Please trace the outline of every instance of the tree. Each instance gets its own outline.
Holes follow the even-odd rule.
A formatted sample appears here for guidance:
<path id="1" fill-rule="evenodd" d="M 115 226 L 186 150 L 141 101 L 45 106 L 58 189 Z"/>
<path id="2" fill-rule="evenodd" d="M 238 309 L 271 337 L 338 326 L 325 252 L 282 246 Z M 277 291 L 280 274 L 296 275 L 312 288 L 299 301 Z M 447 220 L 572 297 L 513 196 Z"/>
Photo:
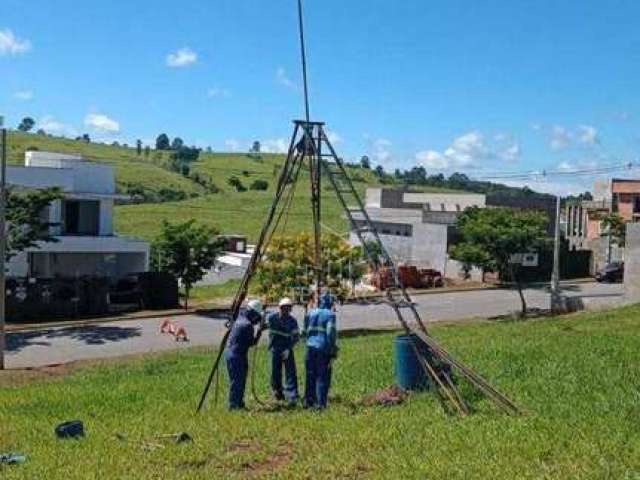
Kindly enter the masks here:
<path id="1" fill-rule="evenodd" d="M 192 219 L 185 222 L 173 224 L 163 220 L 161 232 L 154 242 L 152 259 L 157 263 L 156 268 L 160 271 L 171 273 L 174 277 L 180 281 L 185 291 L 185 309 L 187 309 L 191 290 L 193 285 L 204 277 L 207 272 L 213 267 L 216 259 L 223 250 L 224 242 L 218 235 L 217 229 L 197 223 Z"/>
<path id="2" fill-rule="evenodd" d="M 236 190 L 236 192 L 244 192 L 248 189 L 244 186 L 239 178 L 235 176 L 231 176 L 227 181 L 228 184 Z"/>
<path id="3" fill-rule="evenodd" d="M 20 131 L 24 132 L 28 132 L 32 130 L 36 123 L 34 119 L 30 117 L 24 117 L 20 123 L 17 128 Z"/>
<path id="4" fill-rule="evenodd" d="M 250 186 L 250 190 L 260 191 L 264 191 L 268 190 L 269 185 L 267 181 L 262 179 L 257 179 L 252 182 Z"/>
<path id="5" fill-rule="evenodd" d="M 375 169 L 374 171 L 377 177 L 382 178 L 386 175 L 384 169 L 381 165 L 378 165 Z"/>
<path id="6" fill-rule="evenodd" d="M 84 133 L 80 139 L 86 143 L 90 143 L 91 141 L 89 134 L 85 133 Z"/>
<path id="7" fill-rule="evenodd" d="M 44 129 L 40 128 L 41 129 L 38 129 L 36 133 L 39 135 L 43 136 L 46 135 L 46 131 Z"/>
<path id="8" fill-rule="evenodd" d="M 140 156 L 142 155 L 142 142 L 139 138 L 136 142 L 136 147 L 137 155 Z"/>
<path id="9" fill-rule="evenodd" d="M 145 158 L 148 158 L 150 154 L 150 148 L 147 144 L 144 148 L 144 154 Z"/>
<path id="10" fill-rule="evenodd" d="M 311 235 L 305 233 L 295 236 L 282 236 L 273 238 L 263 260 L 256 273 L 257 293 L 271 301 L 284 296 L 291 296 L 302 302 L 307 301 L 311 288 L 315 282 L 314 255 L 314 240 Z M 340 297 L 346 296 L 352 283 L 361 277 L 365 271 L 361 257 L 361 249 L 350 245 L 337 235 L 323 236 L 321 245 L 323 262 L 323 284 Z"/>
<path id="11" fill-rule="evenodd" d="M 626 222 L 621 216 L 616 213 L 610 213 L 602 219 L 603 235 L 606 236 L 610 235 L 613 242 L 617 244 L 620 248 L 624 248 L 626 243 Z"/>
<path id="12" fill-rule="evenodd" d="M 175 137 L 172 142 L 171 145 L 171 150 L 177 151 L 181 149 L 184 145 L 184 141 L 179 137 Z"/>
<path id="13" fill-rule="evenodd" d="M 511 262 L 513 255 L 534 252 L 545 246 L 549 240 L 547 236 L 546 229 L 548 218 L 544 213 L 537 211 L 514 210 L 507 208 L 495 208 L 485 209 L 477 207 L 473 207 L 464 211 L 458 219 L 458 229 L 462 238 L 462 242 L 453 247 L 450 253 L 452 258 L 461 262 L 469 269 L 473 266 L 486 270 L 499 272 L 502 278 L 509 277 L 516 283 L 522 306 L 522 315 L 526 315 L 527 305 L 523 293 L 519 274 L 520 266 Z"/>
<path id="14" fill-rule="evenodd" d="M 360 164 L 361 168 L 369 170 L 371 167 L 371 165 L 369 157 L 366 155 L 365 155 L 361 157 Z"/>
<path id="15" fill-rule="evenodd" d="M 197 161 L 200 154 L 200 149 L 193 147 L 188 147 L 182 146 L 177 150 L 172 152 L 170 156 L 172 170 L 182 174 L 188 176 L 190 169 L 190 163 Z"/>
<path id="16" fill-rule="evenodd" d="M 470 180 L 468 176 L 462 173 L 456 172 L 449 177 L 447 182 L 451 188 L 458 189 L 463 189 L 469 184 Z"/>
<path id="17" fill-rule="evenodd" d="M 261 145 L 260 141 L 254 141 L 251 148 L 250 153 L 258 155 L 260 155 L 261 151 Z"/>
<path id="18" fill-rule="evenodd" d="M 168 136 L 164 133 L 162 133 L 157 137 L 156 142 L 156 149 L 159 150 L 169 150 L 170 148 L 170 141 Z"/>
<path id="19" fill-rule="evenodd" d="M 42 214 L 52 201 L 61 198 L 61 193 L 59 189 L 53 188 L 37 190 L 17 191 L 11 188 L 7 188 L 6 201 L 6 218 L 8 227 L 7 238 L 6 261 L 25 249 L 38 247 L 38 242 L 53 242 L 57 241 L 50 233 L 50 227 L 56 226 L 49 222 Z"/>

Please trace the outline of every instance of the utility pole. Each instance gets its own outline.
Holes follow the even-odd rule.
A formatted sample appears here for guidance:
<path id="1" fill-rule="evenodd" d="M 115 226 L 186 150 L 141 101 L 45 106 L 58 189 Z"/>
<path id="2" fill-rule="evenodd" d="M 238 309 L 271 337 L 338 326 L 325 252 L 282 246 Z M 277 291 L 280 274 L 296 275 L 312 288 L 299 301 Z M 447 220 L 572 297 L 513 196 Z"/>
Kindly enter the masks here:
<path id="1" fill-rule="evenodd" d="M 561 203 L 561 197 L 558 195 L 556 199 L 556 214 L 555 221 L 554 244 L 553 269 L 551 283 L 551 310 L 558 313 L 561 308 L 560 279 L 560 225 Z"/>
<path id="2" fill-rule="evenodd" d="M 5 330 L 5 316 L 6 310 L 5 306 L 6 296 L 5 266 L 6 244 L 6 176 L 7 132 L 3 124 L 5 119 L 0 115 L 0 129 L 2 145 L 1 149 L 0 168 L 0 370 L 5 370 L 5 364 L 6 337 Z"/>

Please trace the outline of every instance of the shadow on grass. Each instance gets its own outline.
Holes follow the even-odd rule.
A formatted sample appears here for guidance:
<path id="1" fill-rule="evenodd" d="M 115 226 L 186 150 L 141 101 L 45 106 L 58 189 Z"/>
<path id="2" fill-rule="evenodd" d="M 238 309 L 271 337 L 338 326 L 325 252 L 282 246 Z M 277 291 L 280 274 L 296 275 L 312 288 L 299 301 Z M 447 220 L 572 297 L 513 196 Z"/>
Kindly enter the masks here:
<path id="1" fill-rule="evenodd" d="M 103 345 L 109 343 L 117 342 L 140 336 L 140 328 L 136 327 L 102 326 L 97 325 L 95 326 L 89 326 L 69 327 L 58 329 L 50 329 L 34 331 L 7 333 L 7 351 L 16 353 L 26 348 L 33 346 L 51 346 L 51 341 L 57 339 L 66 338 L 83 343 L 86 345 Z"/>

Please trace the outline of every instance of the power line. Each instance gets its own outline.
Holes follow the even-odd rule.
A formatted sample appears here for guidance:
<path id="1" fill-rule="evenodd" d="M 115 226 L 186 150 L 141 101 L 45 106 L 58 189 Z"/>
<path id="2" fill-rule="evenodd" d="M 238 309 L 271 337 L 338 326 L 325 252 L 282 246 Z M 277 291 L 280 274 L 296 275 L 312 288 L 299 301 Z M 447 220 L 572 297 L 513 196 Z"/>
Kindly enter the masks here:
<path id="1" fill-rule="evenodd" d="M 611 165 L 584 169 L 558 170 L 544 170 L 521 172 L 516 172 L 476 177 L 476 180 L 523 180 L 535 178 L 546 178 L 556 176 L 565 178 L 570 177 L 575 177 L 587 175 L 597 175 L 617 172 L 618 171 L 631 170 L 635 168 L 639 168 L 640 164 L 630 162 Z"/>

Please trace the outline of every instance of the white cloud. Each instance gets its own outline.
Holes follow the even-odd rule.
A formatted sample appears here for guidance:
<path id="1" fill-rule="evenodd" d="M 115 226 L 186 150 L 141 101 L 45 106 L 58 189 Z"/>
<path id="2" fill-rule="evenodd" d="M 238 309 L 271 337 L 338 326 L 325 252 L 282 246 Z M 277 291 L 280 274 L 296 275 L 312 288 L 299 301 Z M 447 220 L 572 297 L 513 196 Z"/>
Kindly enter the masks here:
<path id="1" fill-rule="evenodd" d="M 565 161 L 564 161 L 560 163 L 557 168 L 562 171 L 572 171 L 576 169 L 574 165 L 569 162 Z"/>
<path id="2" fill-rule="evenodd" d="M 84 122 L 85 126 L 92 128 L 99 132 L 105 132 L 114 133 L 120 131 L 120 124 L 116 121 L 103 114 L 89 114 L 85 117 Z"/>
<path id="3" fill-rule="evenodd" d="M 331 130 L 326 130 L 326 134 L 329 141 L 332 145 L 336 145 L 341 143 L 343 140 L 341 136 L 336 132 Z"/>
<path id="4" fill-rule="evenodd" d="M 452 142 L 450 146 L 442 152 L 434 150 L 424 150 L 417 153 L 414 158 L 426 168 L 434 170 L 460 169 L 481 167 L 487 160 L 500 160 L 504 162 L 511 163 L 518 161 L 521 155 L 521 146 L 509 133 L 498 133 L 488 140 L 481 131 L 473 130 L 456 137 Z"/>
<path id="5" fill-rule="evenodd" d="M 571 135 L 567 129 L 563 126 L 559 125 L 554 125 L 551 129 L 551 135 L 549 143 L 549 146 L 552 150 L 557 151 L 562 150 L 568 148 L 571 142 Z"/>
<path id="6" fill-rule="evenodd" d="M 372 154 L 374 159 L 377 163 L 381 164 L 385 163 L 390 160 L 392 155 L 390 149 L 392 145 L 392 142 L 384 138 L 377 138 L 373 143 L 373 149 Z"/>
<path id="7" fill-rule="evenodd" d="M 226 98 L 230 96 L 231 92 L 227 89 L 218 87 L 214 87 L 207 90 L 207 96 L 210 98 L 214 98 L 219 97 Z"/>
<path id="8" fill-rule="evenodd" d="M 471 131 L 454 139 L 450 147 L 445 150 L 444 154 L 450 161 L 454 167 L 470 167 L 477 163 L 477 162 L 490 156 L 489 151 L 486 145 L 484 135 L 478 131 Z"/>
<path id="9" fill-rule="evenodd" d="M 589 148 L 600 144 L 599 133 L 598 129 L 594 126 L 585 124 L 574 127 L 567 127 L 563 125 L 556 124 L 551 126 L 537 125 L 536 130 L 541 132 L 548 137 L 548 146 L 553 151 L 560 151 L 576 147 L 584 147 Z"/>
<path id="10" fill-rule="evenodd" d="M 235 152 L 239 151 L 240 147 L 240 143 L 238 140 L 230 138 L 231 139 L 226 139 L 224 142 L 226 148 L 231 152 Z"/>
<path id="11" fill-rule="evenodd" d="M 188 47 L 183 47 L 172 53 L 169 53 L 166 58 L 166 65 L 173 68 L 177 68 L 186 67 L 196 63 L 198 57 L 197 53 L 192 50 Z"/>
<path id="12" fill-rule="evenodd" d="M 268 139 L 262 142 L 261 143 L 261 150 L 266 153 L 287 153 L 288 149 L 288 144 L 286 138 L 279 138 L 275 139 Z"/>
<path id="13" fill-rule="evenodd" d="M 42 129 L 47 133 L 55 135 L 69 136 L 72 137 L 77 136 L 77 130 L 72 126 L 56 120 L 53 116 L 48 115 L 39 119 L 37 123 L 37 128 Z"/>
<path id="14" fill-rule="evenodd" d="M 577 129 L 577 141 L 585 145 L 591 146 L 595 145 L 599 143 L 598 131 L 595 127 L 588 125 L 580 125 Z"/>
<path id="15" fill-rule="evenodd" d="M 18 38 L 10 29 L 0 30 L 0 55 L 16 55 L 24 53 L 31 49 L 31 42 L 28 40 Z"/>
<path id="16" fill-rule="evenodd" d="M 282 67 L 278 67 L 276 74 L 276 81 L 281 85 L 288 88 L 292 89 L 296 89 L 296 85 L 288 76 L 286 70 Z"/>
<path id="17" fill-rule="evenodd" d="M 502 160 L 508 163 L 514 163 L 518 161 L 520 157 L 521 153 L 521 148 L 518 142 L 514 142 L 504 148 L 497 153 L 498 157 Z"/>
<path id="18" fill-rule="evenodd" d="M 22 91 L 18 91 L 13 94 L 13 98 L 17 100 L 24 101 L 28 101 L 33 99 L 33 92 L 29 90 L 26 90 Z"/>
<path id="19" fill-rule="evenodd" d="M 447 169 L 449 166 L 449 159 L 444 155 L 439 152 L 432 150 L 425 150 L 417 153 L 415 157 L 419 164 L 423 166 L 428 169 L 443 170 Z"/>

